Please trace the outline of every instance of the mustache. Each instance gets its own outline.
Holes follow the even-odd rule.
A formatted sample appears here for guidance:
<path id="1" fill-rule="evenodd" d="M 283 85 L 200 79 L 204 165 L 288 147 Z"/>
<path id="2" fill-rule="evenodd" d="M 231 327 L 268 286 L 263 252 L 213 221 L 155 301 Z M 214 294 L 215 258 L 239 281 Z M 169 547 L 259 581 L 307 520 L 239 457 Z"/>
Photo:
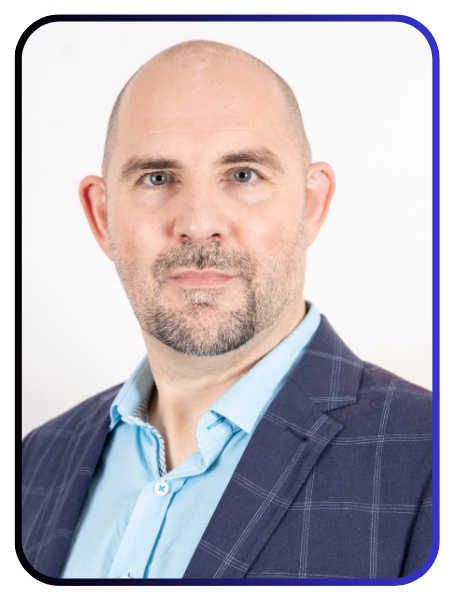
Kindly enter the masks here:
<path id="1" fill-rule="evenodd" d="M 249 280 L 253 279 L 255 272 L 255 265 L 254 261 L 246 251 L 226 250 L 221 246 L 219 242 L 212 242 L 206 245 L 200 245 L 189 242 L 185 242 L 181 245 L 173 248 L 161 254 L 156 260 L 152 270 L 154 279 L 161 284 L 174 270 L 182 268 L 195 268 L 199 270 L 208 269 L 216 269 L 234 275 L 240 275 L 245 279 Z"/>

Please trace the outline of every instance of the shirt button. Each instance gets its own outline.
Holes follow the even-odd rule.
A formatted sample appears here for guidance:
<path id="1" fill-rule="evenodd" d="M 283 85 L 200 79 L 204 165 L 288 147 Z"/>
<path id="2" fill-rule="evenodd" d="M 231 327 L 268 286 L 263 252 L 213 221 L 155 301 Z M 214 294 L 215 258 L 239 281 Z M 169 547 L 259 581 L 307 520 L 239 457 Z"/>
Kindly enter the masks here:
<path id="1" fill-rule="evenodd" d="M 155 484 L 154 488 L 154 492 L 159 496 L 165 496 L 169 491 L 169 485 L 167 482 L 163 481 Z"/>

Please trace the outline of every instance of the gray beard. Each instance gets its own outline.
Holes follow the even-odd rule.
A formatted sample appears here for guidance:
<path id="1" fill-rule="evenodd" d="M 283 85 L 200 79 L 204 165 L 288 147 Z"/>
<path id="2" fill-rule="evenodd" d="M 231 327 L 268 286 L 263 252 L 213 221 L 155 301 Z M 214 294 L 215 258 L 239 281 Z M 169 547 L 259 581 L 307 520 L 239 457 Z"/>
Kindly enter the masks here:
<path id="1" fill-rule="evenodd" d="M 293 301 L 292 279 L 296 274 L 300 278 L 298 253 L 304 240 L 301 230 L 296 244 L 283 264 L 269 265 L 259 271 L 264 279 L 258 277 L 255 263 L 246 252 L 226 251 L 216 242 L 201 246 L 187 242 L 160 255 L 152 269 L 152 281 L 137 265 L 126 264 L 116 246 L 111 242 L 111 250 L 116 268 L 142 330 L 167 346 L 181 353 L 194 356 L 215 356 L 238 349 L 260 332 L 274 324 L 285 308 Z M 215 269 L 241 275 L 245 290 L 243 301 L 239 309 L 226 311 L 220 309 L 220 300 L 224 290 L 220 288 L 180 288 L 186 306 L 178 310 L 167 308 L 161 299 L 165 279 L 177 268 Z"/>
<path id="2" fill-rule="evenodd" d="M 200 289 L 182 290 L 186 304 L 186 308 L 182 310 L 168 310 L 156 302 L 155 306 L 156 310 L 146 322 L 144 331 L 151 335 L 166 345 L 181 353 L 194 356 L 216 356 L 237 349 L 255 336 L 257 332 L 255 293 L 251 290 L 247 290 L 242 308 L 224 313 L 220 312 L 216 307 L 219 294 L 213 293 L 222 290 Z M 202 313 L 206 310 L 212 314 L 213 322 L 205 323 Z"/>

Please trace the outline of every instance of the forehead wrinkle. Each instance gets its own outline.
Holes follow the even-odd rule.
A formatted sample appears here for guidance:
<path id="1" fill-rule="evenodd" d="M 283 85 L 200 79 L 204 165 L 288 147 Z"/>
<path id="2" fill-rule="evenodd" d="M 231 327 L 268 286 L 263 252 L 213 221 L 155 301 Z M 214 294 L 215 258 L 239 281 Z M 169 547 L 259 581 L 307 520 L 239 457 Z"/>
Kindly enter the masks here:
<path id="1" fill-rule="evenodd" d="M 182 140 L 176 139 L 155 140 L 155 146 L 154 150 L 149 152 L 143 149 L 142 155 L 134 155 L 124 163 L 121 172 L 130 163 L 135 159 L 143 160 L 146 159 L 158 159 L 171 160 L 172 162 L 179 161 L 172 152 L 167 156 L 160 154 L 162 147 L 176 147 L 175 155 L 178 149 L 185 146 L 190 147 L 194 142 L 188 138 L 192 135 L 200 135 L 204 133 L 218 133 L 222 132 L 247 133 L 258 136 L 266 141 L 269 145 L 273 143 L 273 139 L 269 136 L 264 134 L 260 131 L 249 129 L 234 129 L 225 127 L 222 128 L 199 130 L 194 131 L 190 130 L 177 129 L 143 133 L 138 137 L 141 138 L 149 138 L 161 136 L 168 134 L 177 134 L 186 135 L 187 139 Z M 237 140 L 227 140 L 226 146 L 231 147 L 230 151 L 224 151 L 220 158 L 216 162 L 223 161 L 223 157 L 245 152 L 252 154 L 253 158 L 263 159 L 267 158 L 267 164 L 271 158 L 277 160 L 281 163 L 279 156 L 267 148 L 256 143 L 255 145 L 249 140 L 241 151 L 243 139 Z M 204 156 L 211 153 L 211 149 L 207 145 L 201 155 Z M 215 139 L 209 142 L 214 147 L 218 143 Z M 133 148 L 135 148 L 136 136 L 133 139 Z M 240 159 L 250 161 L 250 157 L 247 159 Z M 238 146 L 236 150 L 232 146 Z M 276 167 L 280 168 L 281 164 Z"/>
<path id="2" fill-rule="evenodd" d="M 132 126 L 143 129 L 147 128 L 152 132 L 180 132 L 184 131 L 201 132 L 211 132 L 224 130 L 237 131 L 248 128 L 248 123 L 258 126 L 258 132 L 265 129 L 264 124 L 269 128 L 278 129 L 285 116 L 283 103 L 279 106 L 281 110 L 280 114 L 274 114 L 274 106 L 272 102 L 253 102 L 249 99 L 236 95 L 222 102 L 214 98 L 207 100 L 204 96 L 198 101 L 194 101 L 191 93 L 187 93 L 180 101 L 189 103 L 189 108 L 180 111 L 173 101 L 168 104 L 164 102 L 164 97 L 128 98 L 123 103 L 118 130 L 119 134 Z M 252 108 L 246 108 L 245 104 L 253 104 Z M 157 107 L 153 106 L 156 101 Z"/>
<path id="3" fill-rule="evenodd" d="M 158 135 L 166 133 L 182 133 L 180 134 L 189 133 L 187 134 L 196 133 L 211 133 L 224 131 L 241 132 L 245 131 L 259 135 L 263 137 L 269 137 L 265 135 L 260 131 L 249 129 L 248 127 L 235 129 L 230 127 L 223 127 L 221 128 L 191 130 L 193 129 L 169 129 L 158 131 L 149 132 L 142 134 L 142 136 L 153 135 Z"/>

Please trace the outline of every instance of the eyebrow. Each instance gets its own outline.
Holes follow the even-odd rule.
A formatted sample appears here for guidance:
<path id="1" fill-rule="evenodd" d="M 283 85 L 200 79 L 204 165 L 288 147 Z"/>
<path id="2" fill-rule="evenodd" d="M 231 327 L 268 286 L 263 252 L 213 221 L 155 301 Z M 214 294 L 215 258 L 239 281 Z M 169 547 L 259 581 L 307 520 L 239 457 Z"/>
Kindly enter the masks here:
<path id="1" fill-rule="evenodd" d="M 236 164 L 246 162 L 261 164 L 270 168 L 284 175 L 285 171 L 282 166 L 281 162 L 275 154 L 266 148 L 257 148 L 255 149 L 249 149 L 233 153 L 227 154 L 221 157 L 220 163 L 225 164 Z"/>
<path id="2" fill-rule="evenodd" d="M 284 175 L 285 172 L 278 157 L 272 152 L 265 148 L 257 148 L 253 149 L 248 149 L 223 155 L 219 160 L 220 165 L 221 164 L 257 163 L 266 166 Z M 126 179 L 136 173 L 153 170 L 158 170 L 178 168 L 182 168 L 182 164 L 176 159 L 167 157 L 132 157 L 121 167 L 120 174 L 121 179 Z"/>
<path id="3" fill-rule="evenodd" d="M 120 170 L 120 178 L 125 179 L 138 172 L 153 170 L 159 170 L 175 168 L 181 168 L 181 163 L 175 159 L 159 157 L 146 157 L 138 158 L 134 157 L 127 161 Z"/>

